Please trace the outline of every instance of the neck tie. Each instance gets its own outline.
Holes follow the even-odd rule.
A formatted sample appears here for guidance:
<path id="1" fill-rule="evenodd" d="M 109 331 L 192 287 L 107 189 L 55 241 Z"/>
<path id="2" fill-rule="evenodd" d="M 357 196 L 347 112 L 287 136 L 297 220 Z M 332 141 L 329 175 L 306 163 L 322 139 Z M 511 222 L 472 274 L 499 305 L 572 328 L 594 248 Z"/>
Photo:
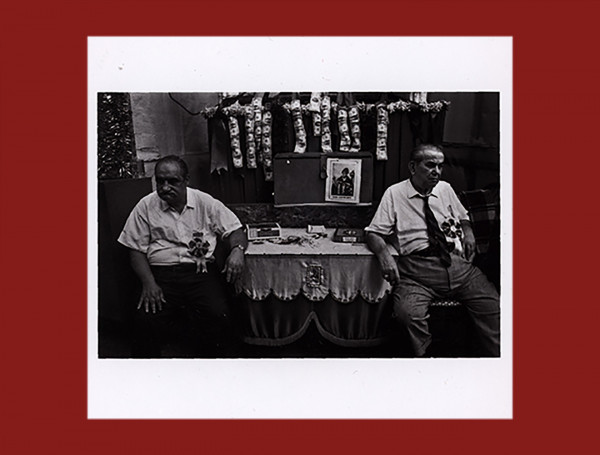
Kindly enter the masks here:
<path id="1" fill-rule="evenodd" d="M 429 196 L 424 196 L 424 207 L 425 217 L 430 245 L 435 253 L 440 256 L 443 265 L 447 267 L 451 264 L 451 258 L 445 236 L 442 232 L 429 205 Z"/>

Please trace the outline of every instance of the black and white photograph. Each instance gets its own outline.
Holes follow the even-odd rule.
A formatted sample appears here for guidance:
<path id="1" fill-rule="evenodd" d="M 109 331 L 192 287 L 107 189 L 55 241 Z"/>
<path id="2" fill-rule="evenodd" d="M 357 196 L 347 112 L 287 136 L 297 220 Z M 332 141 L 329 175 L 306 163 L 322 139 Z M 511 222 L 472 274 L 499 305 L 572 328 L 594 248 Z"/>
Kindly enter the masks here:
<path id="1" fill-rule="evenodd" d="M 327 178 L 326 183 L 327 193 L 325 199 L 326 201 L 339 202 L 358 203 L 361 183 L 361 160 L 343 159 L 327 159 Z"/>
<path id="2" fill-rule="evenodd" d="M 116 358 L 450 357 L 499 357 L 499 261 L 499 96 L 496 92 L 412 93 L 393 92 L 245 93 L 98 93 L 99 274 L 99 357 Z M 321 130 L 314 128 L 314 117 L 329 118 L 338 114 L 347 99 L 357 107 L 361 146 L 360 153 L 338 151 L 344 134 L 321 121 Z M 297 197 L 311 194 L 308 185 L 327 190 L 323 201 L 312 206 L 309 198 L 284 207 L 274 207 L 274 181 L 287 179 Z M 341 247 L 333 242 L 335 228 L 358 228 L 366 231 L 364 238 Z M 282 226 L 276 237 L 248 239 L 248 226 L 266 223 Z M 363 160 L 370 199 L 359 204 Z M 445 276 L 467 276 L 469 280 L 437 286 Z M 431 229 L 423 199 L 426 194 L 436 220 Z M 302 131 L 295 124 L 292 107 L 295 100 L 302 117 Z M 324 225 L 324 233 L 308 233 L 311 225 Z M 308 111 L 315 100 L 329 111 Z M 323 128 L 333 152 L 324 151 Z M 285 166 L 272 167 L 284 154 Z M 318 164 L 327 162 L 324 180 Z M 479 315 L 490 313 L 489 320 L 481 321 Z M 344 208 L 327 202 L 353 204 Z M 306 144 L 303 152 L 296 151 L 300 142 Z"/>
<path id="3" fill-rule="evenodd" d="M 504 104 L 510 93 L 501 82 L 457 91 L 440 79 L 436 91 L 428 81 L 417 87 L 412 83 L 387 82 L 384 89 L 347 85 L 329 86 L 271 82 L 249 91 L 244 84 L 206 84 L 172 84 L 105 84 L 100 78 L 90 88 L 94 140 L 89 149 L 96 182 L 92 217 L 96 217 L 97 293 L 90 321 L 92 369 L 104 372 L 91 381 L 100 388 L 110 360 L 139 363 L 161 370 L 165 360 L 189 367 L 201 365 L 205 372 L 219 361 L 245 375 L 247 367 L 262 378 L 264 361 L 291 375 L 300 363 L 326 377 L 340 360 L 346 368 L 358 361 L 362 372 L 367 361 L 378 371 L 385 366 L 444 375 L 464 364 L 476 376 L 484 374 L 489 362 L 510 373 L 510 303 L 504 296 L 507 276 L 501 270 L 510 260 L 505 251 L 510 224 L 504 217 L 507 146 Z M 247 415 L 229 408 L 224 415 Z M 98 50 L 110 43 L 97 39 Z M 196 416 L 190 409 L 177 415 Z M 491 407 L 505 410 L 509 403 Z M 360 233 L 341 237 L 338 232 Z"/>

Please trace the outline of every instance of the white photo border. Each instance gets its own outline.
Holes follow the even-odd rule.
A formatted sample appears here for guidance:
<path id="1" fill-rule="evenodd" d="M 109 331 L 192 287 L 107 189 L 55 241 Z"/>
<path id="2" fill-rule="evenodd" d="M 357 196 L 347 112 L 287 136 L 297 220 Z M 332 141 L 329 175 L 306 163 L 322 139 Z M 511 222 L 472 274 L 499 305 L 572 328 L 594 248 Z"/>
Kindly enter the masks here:
<path id="1" fill-rule="evenodd" d="M 513 415 L 512 187 L 513 141 L 513 37 L 270 37 L 88 37 L 88 418 L 93 419 L 266 419 L 510 419 Z M 501 357 L 484 359 L 445 358 L 441 359 L 151 359 L 99 359 L 97 332 L 98 278 L 97 249 L 97 93 L 112 92 L 281 92 L 291 91 L 464 92 L 499 92 L 500 98 L 501 266 Z"/>
<path id="2" fill-rule="evenodd" d="M 358 204 L 360 200 L 361 180 L 362 160 L 358 158 L 327 158 L 327 171 L 325 201 L 328 202 L 338 202 L 343 203 Z M 350 173 L 354 170 L 353 187 L 352 195 L 347 195 L 333 194 L 332 188 L 335 177 L 334 167 L 347 167 Z"/>

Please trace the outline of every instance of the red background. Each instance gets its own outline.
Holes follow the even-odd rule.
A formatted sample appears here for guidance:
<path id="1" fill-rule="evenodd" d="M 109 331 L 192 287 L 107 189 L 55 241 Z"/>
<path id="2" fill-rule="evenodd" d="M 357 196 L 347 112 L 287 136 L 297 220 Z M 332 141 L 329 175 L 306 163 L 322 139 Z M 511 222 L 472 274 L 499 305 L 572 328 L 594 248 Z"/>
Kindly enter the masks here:
<path id="1" fill-rule="evenodd" d="M 2 341 L 2 453 L 79 453 L 180 452 L 309 453 L 314 451 L 366 453 L 416 451 L 423 453 L 506 453 L 512 449 L 540 453 L 589 453 L 598 419 L 584 414 L 595 392 L 597 355 L 588 351 L 597 341 L 594 330 L 599 312 L 584 284 L 593 282 L 597 265 L 590 266 L 581 260 L 597 251 L 598 201 L 593 197 L 599 153 L 592 138 L 599 125 L 598 2 L 590 1 L 343 1 L 266 2 L 118 1 L 87 2 L 4 2 L 0 8 L 1 33 L 0 110 L 0 209 Z M 419 35 L 514 36 L 514 420 L 499 421 L 376 420 L 372 421 L 87 421 L 86 416 L 86 264 L 87 36 L 230 35 Z M 584 217 L 582 210 L 586 205 L 596 210 Z"/>

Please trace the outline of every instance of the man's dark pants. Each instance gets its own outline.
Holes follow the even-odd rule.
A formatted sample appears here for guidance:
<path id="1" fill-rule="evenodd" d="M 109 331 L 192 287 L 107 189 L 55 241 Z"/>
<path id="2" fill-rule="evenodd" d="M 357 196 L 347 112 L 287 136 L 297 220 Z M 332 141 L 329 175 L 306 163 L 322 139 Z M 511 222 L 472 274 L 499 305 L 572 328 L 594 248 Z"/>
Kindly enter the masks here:
<path id="1" fill-rule="evenodd" d="M 229 357 L 235 354 L 237 342 L 231 320 L 227 295 L 222 276 L 215 263 L 209 263 L 207 273 L 196 273 L 196 264 L 182 264 L 174 266 L 151 266 L 156 282 L 161 288 L 166 300 L 161 311 L 147 313 L 142 309 L 136 311 L 134 326 L 133 357 L 144 358 L 173 357 L 201 357 L 208 358 Z"/>

